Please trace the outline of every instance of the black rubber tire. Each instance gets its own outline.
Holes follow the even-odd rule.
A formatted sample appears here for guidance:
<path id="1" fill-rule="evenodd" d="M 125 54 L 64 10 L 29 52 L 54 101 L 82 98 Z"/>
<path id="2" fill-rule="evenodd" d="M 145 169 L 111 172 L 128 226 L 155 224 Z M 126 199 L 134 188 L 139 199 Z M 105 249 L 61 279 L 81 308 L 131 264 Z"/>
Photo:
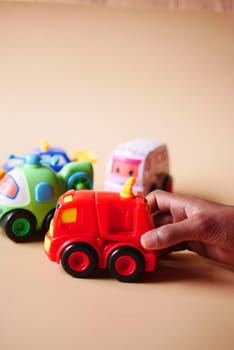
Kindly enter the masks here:
<path id="1" fill-rule="evenodd" d="M 113 251 L 109 257 L 108 262 L 108 269 L 112 277 L 117 279 L 123 282 L 132 282 L 138 279 L 144 270 L 145 263 L 142 254 L 136 249 L 132 247 L 126 247 L 120 247 Z M 120 266 L 122 262 L 122 267 Z"/>
<path id="2" fill-rule="evenodd" d="M 45 235 L 49 229 L 50 223 L 54 215 L 55 209 L 52 209 L 46 216 L 43 222 L 41 233 L 43 235 Z"/>
<path id="3" fill-rule="evenodd" d="M 93 273 L 97 266 L 98 260 L 98 256 L 95 250 L 89 245 L 85 243 L 75 243 L 68 246 L 63 252 L 61 258 L 61 263 L 63 267 L 66 272 L 74 277 L 83 278 L 90 276 Z"/>
<path id="4" fill-rule="evenodd" d="M 7 236 L 12 240 L 16 242 L 24 242 L 30 240 L 34 233 L 35 235 L 36 227 L 36 219 L 34 215 L 30 212 L 26 210 L 22 209 L 18 209 L 20 210 L 15 210 L 7 213 L 4 217 L 3 222 L 3 228 Z"/>

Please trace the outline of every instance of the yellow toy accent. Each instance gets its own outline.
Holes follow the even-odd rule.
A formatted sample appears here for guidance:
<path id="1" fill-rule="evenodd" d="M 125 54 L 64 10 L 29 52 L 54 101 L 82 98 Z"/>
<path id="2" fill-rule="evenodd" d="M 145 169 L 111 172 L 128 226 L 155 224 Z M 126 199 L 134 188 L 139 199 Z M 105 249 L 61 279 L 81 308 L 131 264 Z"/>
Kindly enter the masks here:
<path id="1" fill-rule="evenodd" d="M 89 150 L 81 150 L 83 151 L 78 151 L 74 152 L 74 160 L 77 161 L 82 161 L 91 163 L 95 163 L 97 161 L 97 157 L 96 157 L 95 153 Z"/>
<path id="2" fill-rule="evenodd" d="M 69 223 L 76 222 L 77 214 L 77 209 L 75 208 L 68 208 L 70 209 L 65 209 L 62 213 L 61 219 L 63 223 Z"/>
<path id="3" fill-rule="evenodd" d="M 133 192 L 133 188 L 132 190 L 134 183 L 135 185 L 136 179 L 135 177 L 130 177 L 125 183 L 122 190 L 120 194 L 120 197 L 124 199 L 128 199 L 136 196 L 134 194 Z"/>
<path id="4" fill-rule="evenodd" d="M 44 244 L 44 248 L 47 253 L 49 252 L 51 243 L 50 239 L 46 236 L 45 235 Z"/>
<path id="5" fill-rule="evenodd" d="M 0 179 L 5 175 L 5 171 L 1 168 L 0 169 Z"/>
<path id="6" fill-rule="evenodd" d="M 73 198 L 72 195 L 68 195 L 64 197 L 64 203 L 72 202 Z"/>
<path id="7" fill-rule="evenodd" d="M 54 233 L 54 221 L 53 217 L 50 223 L 49 229 L 49 233 L 51 237 L 52 237 Z"/>
<path id="8" fill-rule="evenodd" d="M 49 146 L 47 141 L 44 139 L 42 139 L 40 143 L 40 145 L 41 151 L 46 152 L 49 150 Z"/>

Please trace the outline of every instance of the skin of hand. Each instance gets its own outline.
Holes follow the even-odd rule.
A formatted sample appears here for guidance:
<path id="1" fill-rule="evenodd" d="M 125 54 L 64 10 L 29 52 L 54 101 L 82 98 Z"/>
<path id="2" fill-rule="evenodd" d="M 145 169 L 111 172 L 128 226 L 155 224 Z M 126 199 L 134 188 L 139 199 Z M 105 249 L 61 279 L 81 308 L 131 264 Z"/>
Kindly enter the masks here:
<path id="1" fill-rule="evenodd" d="M 141 237 L 141 244 L 145 249 L 160 250 L 161 254 L 166 254 L 172 251 L 186 249 L 195 252 L 204 257 L 219 261 L 227 264 L 234 265 L 234 206 L 220 204 L 199 198 L 174 194 L 159 190 L 155 190 L 146 197 L 153 219 L 156 228 L 146 233 Z"/>

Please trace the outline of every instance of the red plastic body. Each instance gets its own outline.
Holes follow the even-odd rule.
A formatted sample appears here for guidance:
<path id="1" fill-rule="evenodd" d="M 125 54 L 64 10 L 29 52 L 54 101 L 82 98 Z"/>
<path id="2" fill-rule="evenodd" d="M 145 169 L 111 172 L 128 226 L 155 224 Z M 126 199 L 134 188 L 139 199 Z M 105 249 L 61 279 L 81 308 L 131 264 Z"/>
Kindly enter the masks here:
<path id="1" fill-rule="evenodd" d="M 124 247 L 132 248 L 140 254 L 144 261 L 144 271 L 154 271 L 158 254 L 154 252 L 143 249 L 140 243 L 140 238 L 142 234 L 153 228 L 153 221 L 145 198 L 140 196 L 133 196 L 130 198 L 122 198 L 120 194 L 112 192 L 87 190 L 81 190 L 79 191 L 69 191 L 60 197 L 50 229 L 46 235 L 44 244 L 46 253 L 51 260 L 59 263 L 64 250 L 70 245 L 78 243 L 84 243 L 93 248 L 97 254 L 98 260 L 97 267 L 107 269 L 109 258 L 112 252 L 119 248 Z M 116 264 L 122 264 L 120 258 Z M 85 257 L 82 263 L 86 264 Z M 134 265 L 134 263 L 129 260 L 129 263 Z"/>

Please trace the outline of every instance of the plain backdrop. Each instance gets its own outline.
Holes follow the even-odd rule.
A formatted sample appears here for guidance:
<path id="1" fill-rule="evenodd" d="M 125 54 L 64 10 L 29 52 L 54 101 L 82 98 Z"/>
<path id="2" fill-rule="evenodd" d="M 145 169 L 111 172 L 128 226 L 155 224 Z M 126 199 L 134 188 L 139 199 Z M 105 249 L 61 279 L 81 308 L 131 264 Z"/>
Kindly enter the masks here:
<path id="1" fill-rule="evenodd" d="M 88 148 L 96 152 L 99 160 L 96 166 L 96 188 L 103 188 L 107 159 L 113 148 L 120 143 L 136 137 L 147 137 L 166 142 L 169 148 L 171 161 L 171 172 L 175 181 L 175 191 L 194 194 L 229 203 L 233 203 L 234 189 L 233 185 L 234 165 L 232 160 L 234 117 L 234 40 L 234 23 L 232 14 L 221 14 L 196 12 L 120 9 L 110 9 L 103 7 L 78 7 L 74 5 L 60 5 L 0 4 L 0 94 L 1 146 L 0 159 L 3 163 L 7 152 L 21 154 L 27 152 L 45 137 L 51 145 L 63 146 L 70 154 L 75 150 Z"/>
<path id="2" fill-rule="evenodd" d="M 136 137 L 146 137 L 168 143 L 175 192 L 188 193 L 227 203 L 233 204 L 234 192 L 233 130 L 234 125 L 234 22 L 232 14 L 166 11 L 143 9 L 114 9 L 92 6 L 0 3 L 0 163 L 4 162 L 6 153 L 25 154 L 45 137 L 51 145 L 64 147 L 70 154 L 75 150 L 90 149 L 97 153 L 98 161 L 95 165 L 95 189 L 103 189 L 107 160 L 114 146 Z M 232 268 L 186 253 L 175 254 L 160 261 L 154 273 L 144 276 L 140 283 L 125 284 L 112 280 L 106 275 L 86 280 L 77 280 L 67 275 L 61 267 L 49 261 L 43 251 L 41 242 L 15 244 L 0 234 L 0 350 L 92 349 L 104 350 L 181 349 L 232 350 L 234 341 L 233 328 L 233 295 L 234 277 Z"/>

